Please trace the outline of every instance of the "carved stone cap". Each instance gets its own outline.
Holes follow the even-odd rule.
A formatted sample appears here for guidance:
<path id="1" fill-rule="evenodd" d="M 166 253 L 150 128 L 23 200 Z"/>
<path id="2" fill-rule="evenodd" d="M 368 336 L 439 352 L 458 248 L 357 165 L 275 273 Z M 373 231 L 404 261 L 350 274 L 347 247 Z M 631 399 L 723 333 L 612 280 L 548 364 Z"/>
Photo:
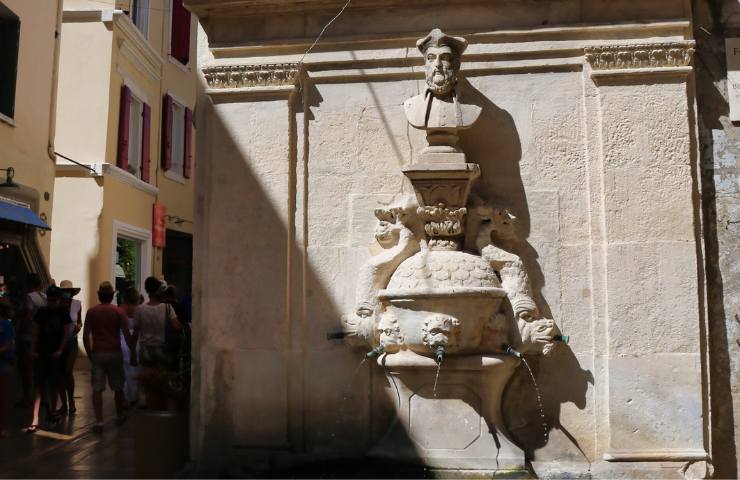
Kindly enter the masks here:
<path id="1" fill-rule="evenodd" d="M 284 63 L 280 64 L 244 65 L 215 66 L 204 68 L 203 74 L 209 88 L 213 89 L 242 88 L 291 85 L 295 83 L 299 69 L 297 63 Z"/>
<path id="2" fill-rule="evenodd" d="M 691 63 L 695 45 L 693 41 L 680 42 L 626 45 L 588 47 L 584 49 L 585 57 L 591 66 L 593 70 L 607 70 L 675 67 L 689 67 Z"/>

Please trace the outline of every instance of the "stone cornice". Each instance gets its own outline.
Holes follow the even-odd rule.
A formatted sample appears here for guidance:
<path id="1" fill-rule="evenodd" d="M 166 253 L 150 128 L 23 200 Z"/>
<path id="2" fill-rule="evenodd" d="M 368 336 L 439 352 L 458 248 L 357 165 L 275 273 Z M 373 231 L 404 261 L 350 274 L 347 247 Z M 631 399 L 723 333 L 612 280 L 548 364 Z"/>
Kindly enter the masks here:
<path id="1" fill-rule="evenodd" d="M 57 172 L 73 172 L 82 174 L 86 174 L 92 177 L 96 177 L 107 176 L 152 196 L 156 196 L 159 191 L 158 187 L 143 181 L 130 173 L 114 165 L 107 163 L 85 163 L 83 168 L 80 165 L 69 162 L 58 160 L 56 166 Z"/>
<path id="2" fill-rule="evenodd" d="M 112 164 L 105 163 L 103 166 L 104 175 L 108 176 L 122 183 L 126 184 L 152 196 L 156 196 L 159 192 L 159 188 L 142 180 L 128 172 Z"/>
<path id="3" fill-rule="evenodd" d="M 132 22 L 128 15 L 120 10 L 103 10 L 101 16 L 103 22 L 107 25 L 111 25 L 116 27 L 116 31 L 119 32 L 123 41 L 129 45 L 128 49 L 123 50 L 132 55 L 138 60 L 148 65 L 148 69 L 153 72 L 158 77 L 163 65 L 163 60 L 161 56 L 154 48 L 147 39 Z"/>
<path id="4" fill-rule="evenodd" d="M 584 49 L 585 58 L 591 66 L 592 70 L 625 70 L 671 68 L 690 67 L 695 45 L 693 41 L 681 42 L 621 45 L 588 47 Z"/>
<path id="5" fill-rule="evenodd" d="M 203 69 L 203 74 L 209 90 L 228 89 L 245 89 L 257 87 L 277 87 L 293 85 L 297 78 L 299 69 L 297 63 L 281 63 L 277 64 L 247 65 L 212 66 Z"/>
<path id="6" fill-rule="evenodd" d="M 185 0 L 184 3 L 187 8 L 201 18 L 206 17 L 213 13 L 229 14 L 235 12 L 244 15 L 254 14 L 317 11 L 326 10 L 337 10 L 345 4 L 347 0 Z M 450 0 L 363 0 L 355 5 L 351 5 L 350 8 L 375 8 L 399 6 L 419 5 L 427 7 L 436 4 L 448 4 Z M 474 4 L 479 3 L 490 3 L 491 0 L 465 0 L 460 3 Z"/>

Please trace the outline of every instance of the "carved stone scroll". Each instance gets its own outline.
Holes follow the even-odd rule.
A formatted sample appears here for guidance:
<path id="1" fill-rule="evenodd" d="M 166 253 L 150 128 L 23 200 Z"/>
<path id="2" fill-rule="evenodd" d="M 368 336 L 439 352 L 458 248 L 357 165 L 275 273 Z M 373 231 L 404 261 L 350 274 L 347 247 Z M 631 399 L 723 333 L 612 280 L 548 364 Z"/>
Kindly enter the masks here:
<path id="1" fill-rule="evenodd" d="M 589 47 L 584 49 L 585 57 L 593 70 L 646 69 L 673 67 L 690 67 L 694 51 L 695 42 L 676 42 L 674 43 L 662 43 Z"/>
<path id="2" fill-rule="evenodd" d="M 295 83 L 299 71 L 297 63 L 284 63 L 280 64 L 246 65 L 214 66 L 203 69 L 203 74 L 209 88 L 213 89 L 242 88 L 291 85 Z"/>

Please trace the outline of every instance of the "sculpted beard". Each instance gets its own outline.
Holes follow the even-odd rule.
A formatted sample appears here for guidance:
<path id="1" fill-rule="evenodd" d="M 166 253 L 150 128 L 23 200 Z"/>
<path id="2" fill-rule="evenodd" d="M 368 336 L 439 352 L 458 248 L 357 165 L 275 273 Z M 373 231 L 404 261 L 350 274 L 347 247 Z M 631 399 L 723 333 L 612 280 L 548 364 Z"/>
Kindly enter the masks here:
<path id="1" fill-rule="evenodd" d="M 456 82 L 456 70 L 443 65 L 439 67 L 431 67 L 426 70 L 426 82 L 429 88 L 434 94 L 441 95 L 445 95 L 451 92 Z"/>

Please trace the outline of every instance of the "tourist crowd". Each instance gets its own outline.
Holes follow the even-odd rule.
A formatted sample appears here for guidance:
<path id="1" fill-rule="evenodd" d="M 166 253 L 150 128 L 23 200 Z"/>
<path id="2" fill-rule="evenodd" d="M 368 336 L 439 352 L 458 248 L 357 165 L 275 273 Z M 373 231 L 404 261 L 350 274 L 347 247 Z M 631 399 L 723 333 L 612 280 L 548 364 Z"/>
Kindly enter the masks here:
<path id="1" fill-rule="evenodd" d="M 15 406 L 33 410 L 26 432 L 33 433 L 39 428 L 41 411 L 45 428 L 55 428 L 66 414 L 71 416 L 76 414 L 74 368 L 79 348 L 79 333 L 91 367 L 92 402 L 96 419 L 93 430 L 100 433 L 104 429 L 102 396 L 107 384 L 114 393 L 117 425 L 126 421 L 128 409 L 138 405 L 150 409 L 163 410 L 181 407 L 187 404 L 190 378 L 189 307 L 187 303 L 177 303 L 175 288 L 154 277 L 147 278 L 144 284 L 147 300 L 133 286 L 117 293 L 110 282 L 101 283 L 97 292 L 99 303 L 88 310 L 83 324 L 80 301 L 74 298 L 81 290 L 66 280 L 43 291 L 40 276 L 30 273 L 24 290 L 13 284 L 0 300 L 0 438 L 7 437 L 9 385 L 14 363 L 17 367 L 22 397 Z M 139 389 L 143 394 L 140 400 Z"/>

